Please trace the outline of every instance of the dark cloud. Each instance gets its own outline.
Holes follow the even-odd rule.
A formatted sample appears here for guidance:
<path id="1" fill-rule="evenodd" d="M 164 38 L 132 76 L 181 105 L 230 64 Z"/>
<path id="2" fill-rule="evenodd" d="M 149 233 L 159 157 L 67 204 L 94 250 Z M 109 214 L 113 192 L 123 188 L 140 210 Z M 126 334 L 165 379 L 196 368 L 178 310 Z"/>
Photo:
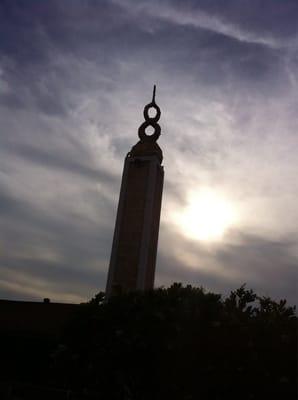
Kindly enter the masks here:
<path id="1" fill-rule="evenodd" d="M 252 288 L 260 295 L 272 296 L 276 298 L 287 298 L 290 303 L 297 304 L 297 299 L 298 281 L 297 258 L 291 255 L 291 248 L 295 242 L 289 241 L 266 240 L 262 237 L 243 234 L 238 232 L 236 235 L 239 242 L 231 244 L 227 243 L 215 245 L 212 251 L 196 242 L 190 241 L 183 242 L 180 246 L 183 254 L 195 254 L 197 258 L 197 265 L 192 265 L 190 268 L 178 261 L 175 256 L 170 256 L 166 248 L 160 253 L 159 262 L 162 267 L 162 272 L 157 274 L 159 284 L 167 285 L 174 281 L 182 282 L 186 284 L 194 284 L 227 294 L 229 290 L 233 290 L 245 283 L 248 287 Z M 274 289 L 271 288 L 274 281 Z"/>

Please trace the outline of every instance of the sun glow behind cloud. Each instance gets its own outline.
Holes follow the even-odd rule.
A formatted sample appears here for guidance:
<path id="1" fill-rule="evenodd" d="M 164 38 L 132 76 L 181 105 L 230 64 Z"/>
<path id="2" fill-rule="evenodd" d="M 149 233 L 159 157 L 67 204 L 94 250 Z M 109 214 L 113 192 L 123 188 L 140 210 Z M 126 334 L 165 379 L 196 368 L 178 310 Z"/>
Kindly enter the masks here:
<path id="1" fill-rule="evenodd" d="M 239 218 L 236 207 L 221 194 L 208 189 L 204 189 L 197 192 L 191 192 L 188 197 L 187 206 L 180 212 L 176 213 L 175 218 L 175 222 L 179 227 L 185 236 L 195 240 L 206 241 L 208 242 L 221 240 L 230 227 L 236 225 Z"/>

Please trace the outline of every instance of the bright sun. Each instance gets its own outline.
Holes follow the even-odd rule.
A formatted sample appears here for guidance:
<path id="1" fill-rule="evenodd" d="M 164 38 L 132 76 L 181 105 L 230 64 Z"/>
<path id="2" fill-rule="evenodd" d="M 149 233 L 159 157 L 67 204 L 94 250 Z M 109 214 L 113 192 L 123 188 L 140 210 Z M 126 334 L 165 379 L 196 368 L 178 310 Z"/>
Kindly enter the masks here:
<path id="1" fill-rule="evenodd" d="M 236 211 L 230 203 L 225 198 L 210 190 L 205 189 L 198 192 L 190 194 L 188 204 L 182 213 L 176 215 L 176 222 L 185 235 L 193 239 L 205 241 L 216 241 L 221 239 L 228 228 L 235 224 L 236 220 Z"/>

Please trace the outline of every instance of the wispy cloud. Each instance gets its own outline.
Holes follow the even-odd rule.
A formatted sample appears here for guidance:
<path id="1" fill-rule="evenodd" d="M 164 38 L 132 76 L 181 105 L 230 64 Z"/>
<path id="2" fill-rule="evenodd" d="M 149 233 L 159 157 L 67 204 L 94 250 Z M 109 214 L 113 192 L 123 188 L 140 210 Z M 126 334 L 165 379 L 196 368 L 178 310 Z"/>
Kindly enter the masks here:
<path id="1" fill-rule="evenodd" d="M 243 26 L 239 20 L 229 19 L 229 15 L 225 13 L 225 7 L 224 3 L 220 9 L 221 13 L 217 11 L 215 14 L 212 6 L 208 13 L 208 6 L 203 8 L 201 2 L 188 2 L 184 8 L 177 2 L 168 2 L 170 1 L 148 3 L 142 1 L 135 4 L 129 0 L 123 1 L 114 0 L 115 4 L 125 7 L 132 15 L 138 15 L 147 29 L 150 23 L 145 24 L 146 17 L 150 17 L 163 20 L 176 25 L 193 27 L 205 30 L 229 37 L 231 39 L 250 44 L 257 44 L 267 46 L 273 49 L 292 48 L 297 49 L 298 41 L 297 31 L 293 37 L 285 39 L 276 36 L 274 31 L 270 32 L 256 32 L 248 26 Z M 244 6 L 242 13 L 246 11 Z"/>

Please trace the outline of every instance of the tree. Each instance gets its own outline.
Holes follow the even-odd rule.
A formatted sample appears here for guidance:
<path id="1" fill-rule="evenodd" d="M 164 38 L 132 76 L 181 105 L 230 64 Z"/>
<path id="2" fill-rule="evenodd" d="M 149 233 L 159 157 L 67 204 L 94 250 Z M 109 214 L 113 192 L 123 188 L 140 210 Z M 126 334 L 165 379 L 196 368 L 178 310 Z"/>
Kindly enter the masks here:
<path id="1" fill-rule="evenodd" d="M 64 349 L 56 355 L 54 372 L 60 371 L 55 377 L 57 384 L 71 387 L 76 390 L 86 389 L 114 399 L 159 399 L 163 398 L 180 399 L 234 399 L 244 399 L 259 398 L 280 393 L 283 399 L 296 399 L 297 340 L 297 320 L 294 307 L 288 307 L 285 300 L 276 302 L 266 297 L 259 297 L 251 290 L 246 289 L 245 285 L 234 291 L 224 300 L 221 295 L 207 292 L 202 288 L 174 283 L 171 287 L 158 289 L 144 293 L 133 292 L 113 297 L 108 302 L 104 301 L 104 293 L 99 293 L 87 304 L 81 306 L 79 314 L 67 331 L 63 339 Z"/>

